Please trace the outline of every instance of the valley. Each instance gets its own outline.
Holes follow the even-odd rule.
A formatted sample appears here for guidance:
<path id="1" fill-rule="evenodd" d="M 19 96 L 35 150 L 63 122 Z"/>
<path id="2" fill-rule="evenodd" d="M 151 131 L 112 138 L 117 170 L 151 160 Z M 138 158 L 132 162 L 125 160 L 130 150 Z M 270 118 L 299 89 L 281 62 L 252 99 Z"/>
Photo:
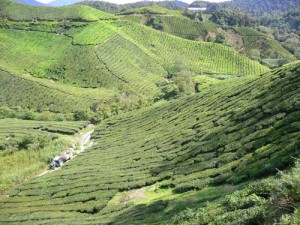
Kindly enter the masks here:
<path id="1" fill-rule="evenodd" d="M 249 13 L 242 0 L 206 6 L 222 8 L 209 14 L 193 13 L 186 10 L 184 5 L 174 2 L 147 3 L 143 2 L 126 5 L 118 5 L 102 2 L 88 2 L 62 7 L 25 5 L 9 0 L 1 0 L 0 8 L 0 224 L 175 224 L 179 225 L 206 224 L 299 224 L 300 218 L 299 172 L 300 138 L 300 62 L 297 55 L 270 34 L 269 27 L 225 24 L 227 14 L 223 14 L 222 10 L 236 6 L 241 7 L 240 13 Z M 55 156 L 60 155 L 71 150 L 75 157 L 58 169 L 51 171 L 47 169 Z M 225 20 L 212 21 L 215 15 L 223 15 Z M 193 5 L 212 4 L 194 1 Z"/>

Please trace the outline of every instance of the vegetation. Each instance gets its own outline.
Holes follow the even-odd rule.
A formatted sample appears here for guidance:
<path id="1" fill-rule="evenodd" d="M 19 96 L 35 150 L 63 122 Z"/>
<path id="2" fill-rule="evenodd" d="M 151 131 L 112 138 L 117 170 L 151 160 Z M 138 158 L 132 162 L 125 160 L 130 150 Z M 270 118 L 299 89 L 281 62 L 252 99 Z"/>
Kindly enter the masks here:
<path id="1" fill-rule="evenodd" d="M 286 13 L 267 27 L 261 25 L 266 21 L 239 13 L 232 25 L 228 26 L 230 15 L 226 12 L 217 11 L 211 16 L 224 16 L 212 23 L 207 14 L 170 10 L 151 3 L 141 8 L 135 8 L 137 3 L 119 12 L 119 17 L 80 5 L 68 7 L 49 8 L 26 6 L 5 0 L 0 3 L 0 164 L 0 224 L 181 224 L 298 224 L 300 207 L 299 186 L 300 76 L 300 61 L 284 64 L 296 59 L 275 41 L 276 33 L 270 27 L 288 24 L 291 33 L 297 33 L 297 11 Z M 89 121 L 97 125 L 92 137 L 94 144 L 58 170 L 37 177 L 53 157 L 76 142 L 77 137 L 71 137 L 87 126 L 88 122 L 81 121 Z M 249 18 L 255 22 L 256 27 L 246 23 Z M 272 67 L 280 67 L 271 71 L 260 62 Z M 100 7 L 109 7 L 102 2 Z"/>
<path id="2" fill-rule="evenodd" d="M 175 10 L 169 10 L 165 8 L 158 6 L 152 6 L 148 7 L 144 7 L 133 9 L 127 10 L 120 13 L 118 14 L 122 15 L 139 14 L 150 14 L 167 15 L 180 16 L 178 17 L 183 16 L 181 11 Z"/>
<path id="3" fill-rule="evenodd" d="M 84 108 L 89 108 L 97 100 L 87 96 L 83 91 L 83 90 L 71 88 L 55 86 L 50 84 L 44 84 L 43 82 L 39 82 L 35 79 L 25 78 L 0 70 L 0 83 L 1 87 L 0 89 L 1 97 L 0 97 L 2 104 L 12 107 L 20 107 L 24 109 L 31 109 L 38 112 L 46 111 L 67 113 L 69 112 L 73 112 L 77 109 Z"/>
<path id="4" fill-rule="evenodd" d="M 193 72 L 200 74 L 237 74 L 242 75 L 258 73 L 267 70 L 257 63 L 249 60 L 245 57 L 241 56 L 230 48 L 213 43 L 208 43 L 187 41 L 182 39 L 173 37 L 161 32 L 155 31 L 154 30 L 137 24 L 129 23 L 125 23 L 120 29 L 124 38 L 129 37 L 135 43 L 148 49 L 149 53 L 161 62 L 164 67 L 170 71 L 174 67 L 174 63 L 180 56 L 180 60 Z M 195 61 L 195 59 L 201 59 L 201 61 Z M 231 62 L 226 62 L 229 58 Z M 168 51 L 168 49 L 172 49 L 172 51 Z M 220 55 L 219 51 L 223 51 Z"/>
<path id="5" fill-rule="evenodd" d="M 210 19 L 212 22 L 220 25 L 239 26 L 254 26 L 257 24 L 257 20 L 253 18 L 246 14 L 234 10 L 230 10 L 222 9 L 213 13 Z"/>
<path id="6" fill-rule="evenodd" d="M 76 133 L 81 129 L 87 125 L 87 122 L 54 122 L 34 121 L 11 119 L 0 119 L 0 163 L 1 167 L 0 180 L 0 194 L 3 194 L 17 184 L 20 184 L 25 179 L 42 170 L 51 162 L 54 156 L 65 150 L 70 143 L 70 139 L 68 139 L 66 135 L 72 135 Z"/>
<path id="7" fill-rule="evenodd" d="M 263 12 L 282 11 L 289 11 L 295 8 L 300 7 L 300 5 L 299 1 L 295 0 L 286 0 L 283 5 L 281 0 L 271 0 L 263 1 L 255 0 L 251 1 L 243 0 L 233 0 L 232 3 L 233 5 L 249 11 L 253 11 L 256 12 L 258 11 Z"/>
<path id="8" fill-rule="evenodd" d="M 253 182 L 257 179 L 276 174 L 277 170 L 283 170 L 292 164 L 292 157 L 298 157 L 299 135 L 299 77 L 300 63 L 297 62 L 265 74 L 226 80 L 220 85 L 214 85 L 191 97 L 187 97 L 106 120 L 97 127 L 94 137 L 97 144 L 73 160 L 60 170 L 26 182 L 9 193 L 10 197 L 1 199 L 1 222 L 6 224 L 30 221 L 37 224 L 48 222 L 73 223 L 80 220 L 84 224 L 110 223 L 115 224 L 164 224 L 173 219 L 175 221 L 199 219 L 198 215 L 202 216 L 217 214 L 202 221 L 219 221 L 231 224 L 239 220 L 239 224 L 245 224 L 257 220 L 268 201 L 258 193 L 265 193 L 264 188 L 268 188 L 268 183 L 262 182 L 265 186 L 258 184 L 250 192 L 242 182 Z M 296 192 L 297 188 L 285 188 L 298 172 L 292 172 L 282 178 L 281 186 L 274 186 L 276 191 L 271 193 L 274 198 L 274 206 L 279 205 L 286 192 L 293 198 L 293 204 L 298 202 Z M 203 211 L 204 214 L 194 214 L 183 211 L 187 216 L 179 217 L 179 212 L 188 206 L 196 210 L 207 201 L 211 201 L 207 206 L 209 211 Z M 276 217 L 270 217 L 271 222 L 285 214 L 284 220 L 292 220 L 291 211 L 277 211 Z M 147 203 L 147 192 L 143 192 L 144 187 L 152 187 L 150 196 Z M 131 197 L 134 189 L 136 193 L 145 193 L 146 197 Z M 221 203 L 211 202 L 220 198 Z M 213 185 L 221 185 L 220 189 Z M 223 196 L 233 192 L 232 195 Z"/>
<path id="9" fill-rule="evenodd" d="M 173 217 L 172 224 L 206 224 L 215 223 L 228 224 L 232 223 L 245 224 L 268 224 L 272 223 L 289 224 L 297 224 L 300 222 L 299 217 L 299 208 L 300 206 L 298 188 L 299 190 L 299 171 L 300 165 L 298 160 L 295 166 L 292 170 L 285 173 L 281 171 L 274 177 L 252 182 L 245 187 L 213 203 L 203 204 L 204 206 L 195 210 L 189 209 Z"/>
<path id="10" fill-rule="evenodd" d="M 116 19 L 117 17 L 107 13 L 99 11 L 95 9 L 88 7 L 79 5 L 66 7 L 44 7 L 28 5 L 25 5 L 7 0 L 2 0 L 0 4 L 1 11 L 0 12 L 0 19 L 4 20 L 23 21 L 62 21 L 66 20 L 73 21 L 94 21 L 112 19 Z"/>
<path id="11" fill-rule="evenodd" d="M 209 9 L 207 10 L 213 11 L 226 8 L 227 9 L 234 9 L 240 11 L 242 11 L 250 15 L 259 16 L 265 13 L 266 12 L 270 12 L 279 11 L 284 12 L 292 10 L 298 7 L 300 7 L 300 5 L 299 1 L 295 0 L 286 0 L 284 5 L 281 0 L 268 0 L 264 1 L 254 0 L 250 1 L 244 0 L 233 0 L 229 2 L 219 3 L 214 3 L 202 1 L 195 1 L 189 5 L 191 6 L 189 7 L 205 7 Z"/>
<path id="12" fill-rule="evenodd" d="M 141 25 L 112 19 L 112 20 L 93 22 L 71 22 L 63 21 L 23 22 L 1 21 L 0 26 L 0 35 L 2 39 L 0 46 L 2 56 L 0 62 L 2 70 L 0 84 L 2 88 L 1 102 L 11 108 L 20 107 L 25 110 L 29 109 L 38 112 L 50 111 L 52 113 L 73 113 L 84 108 L 87 119 L 97 122 L 104 118 L 145 106 L 150 105 L 155 101 L 166 98 L 175 98 L 192 92 L 178 87 L 178 83 L 168 81 L 178 62 L 184 65 L 192 78 L 186 77 L 185 84 L 196 84 L 193 80 L 197 75 L 206 75 L 211 76 L 217 74 L 239 76 L 267 71 L 267 68 L 238 54 L 230 48 L 213 43 L 196 43 L 159 32 Z M 170 97 L 168 93 L 173 90 L 177 90 Z M 189 86 L 189 90 L 196 89 Z M 70 99 L 66 104 L 65 99 Z M 146 34 L 146 38 L 140 38 Z M 71 118 L 67 114 L 65 118 Z M 15 91 L 15 87 L 19 88 Z"/>
<path id="13" fill-rule="evenodd" d="M 262 26 L 270 27 L 272 29 L 271 32 L 278 41 L 287 49 L 296 56 L 296 58 L 300 59 L 300 38 L 299 27 L 300 8 L 295 9 L 281 15 L 279 13 L 279 15 L 275 13 L 271 14 L 266 14 L 260 18 Z M 265 29 L 263 28 L 265 27 L 260 27 L 260 28 L 263 32 L 270 33 L 270 31 Z"/>
<path id="14" fill-rule="evenodd" d="M 86 5 L 97 9 L 106 12 L 115 14 L 124 11 L 137 8 L 147 7 L 155 5 L 158 6 L 171 10 L 185 10 L 185 9 L 188 5 L 189 4 L 183 2 L 177 1 L 162 1 L 158 2 L 142 1 L 134 3 L 122 4 L 115 4 L 107 2 L 97 1 L 83 1 L 79 3 L 76 4 Z"/>

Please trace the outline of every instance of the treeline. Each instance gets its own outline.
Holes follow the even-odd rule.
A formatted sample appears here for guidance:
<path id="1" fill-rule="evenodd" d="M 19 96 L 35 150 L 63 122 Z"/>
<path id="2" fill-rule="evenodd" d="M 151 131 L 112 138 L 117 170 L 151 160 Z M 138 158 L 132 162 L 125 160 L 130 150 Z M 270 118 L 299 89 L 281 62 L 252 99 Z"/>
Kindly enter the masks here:
<path id="1" fill-rule="evenodd" d="M 221 3 L 214 3 L 202 1 L 196 1 L 192 3 L 189 7 L 205 7 L 210 11 L 215 11 L 217 10 L 226 8 L 227 9 L 233 9 L 244 12 L 248 14 L 258 16 L 263 14 L 266 12 L 275 12 L 273 11 L 286 12 L 292 10 L 298 7 L 300 7 L 300 2 L 297 0 L 285 0 L 284 3 L 280 0 L 268 0 L 264 1 L 256 0 L 248 1 L 250 0 L 232 0 L 232 1 Z"/>
<path id="2" fill-rule="evenodd" d="M 226 8 L 215 11 L 209 19 L 213 23 L 223 26 L 238 26 L 255 27 L 261 32 L 267 35 L 270 39 L 275 39 L 280 42 L 283 46 L 297 58 L 300 59 L 300 8 L 297 8 L 288 12 L 279 12 L 265 13 L 259 17 L 255 17 L 235 9 Z"/>
<path id="3" fill-rule="evenodd" d="M 171 10 L 184 10 L 189 5 L 185 3 L 178 1 L 175 2 L 171 1 L 151 2 L 140 2 L 125 4 L 121 5 L 107 2 L 97 1 L 83 1 L 76 4 L 85 5 L 86 5 L 97 9 L 103 11 L 110 13 L 117 13 L 125 11 L 129 9 L 133 9 L 137 8 L 146 7 L 154 5 L 157 5 L 165 8 Z"/>

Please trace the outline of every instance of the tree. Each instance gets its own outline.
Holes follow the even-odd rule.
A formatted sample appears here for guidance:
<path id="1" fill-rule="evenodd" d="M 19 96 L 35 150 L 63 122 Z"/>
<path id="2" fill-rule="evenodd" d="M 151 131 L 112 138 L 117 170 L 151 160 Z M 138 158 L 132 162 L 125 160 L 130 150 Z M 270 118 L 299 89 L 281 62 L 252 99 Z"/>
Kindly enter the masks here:
<path id="1" fill-rule="evenodd" d="M 16 116 L 15 115 L 14 111 L 6 106 L 1 106 L 0 109 L 0 119 L 8 118 L 12 118 Z"/>
<path id="2" fill-rule="evenodd" d="M 85 121 L 90 120 L 91 117 L 92 119 L 92 114 L 90 110 L 78 110 L 74 112 L 73 116 L 75 121 Z"/>
<path id="3" fill-rule="evenodd" d="M 162 30 L 163 28 L 163 22 L 156 17 L 155 16 L 151 16 L 151 18 L 147 21 L 146 25 L 151 27 L 157 30 Z"/>

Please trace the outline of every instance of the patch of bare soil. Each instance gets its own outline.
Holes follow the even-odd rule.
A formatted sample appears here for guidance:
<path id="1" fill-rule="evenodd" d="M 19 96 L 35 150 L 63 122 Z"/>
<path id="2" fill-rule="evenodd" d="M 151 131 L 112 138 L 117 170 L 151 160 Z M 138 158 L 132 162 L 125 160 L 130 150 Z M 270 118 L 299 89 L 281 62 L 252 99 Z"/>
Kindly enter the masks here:
<path id="1" fill-rule="evenodd" d="M 238 49 L 242 48 L 244 45 L 243 37 L 234 30 L 232 29 L 228 29 L 226 33 L 225 34 L 225 39 L 228 44 Z"/>
<path id="2" fill-rule="evenodd" d="M 208 32 L 205 38 L 204 37 L 204 41 L 210 41 L 208 40 L 212 39 L 216 38 L 216 33 L 208 31 Z"/>
<path id="3" fill-rule="evenodd" d="M 121 194 L 119 201 L 119 203 L 125 203 L 132 200 L 143 200 L 147 199 L 147 197 L 145 193 L 145 187 L 142 188 L 134 190 L 124 193 Z"/>

